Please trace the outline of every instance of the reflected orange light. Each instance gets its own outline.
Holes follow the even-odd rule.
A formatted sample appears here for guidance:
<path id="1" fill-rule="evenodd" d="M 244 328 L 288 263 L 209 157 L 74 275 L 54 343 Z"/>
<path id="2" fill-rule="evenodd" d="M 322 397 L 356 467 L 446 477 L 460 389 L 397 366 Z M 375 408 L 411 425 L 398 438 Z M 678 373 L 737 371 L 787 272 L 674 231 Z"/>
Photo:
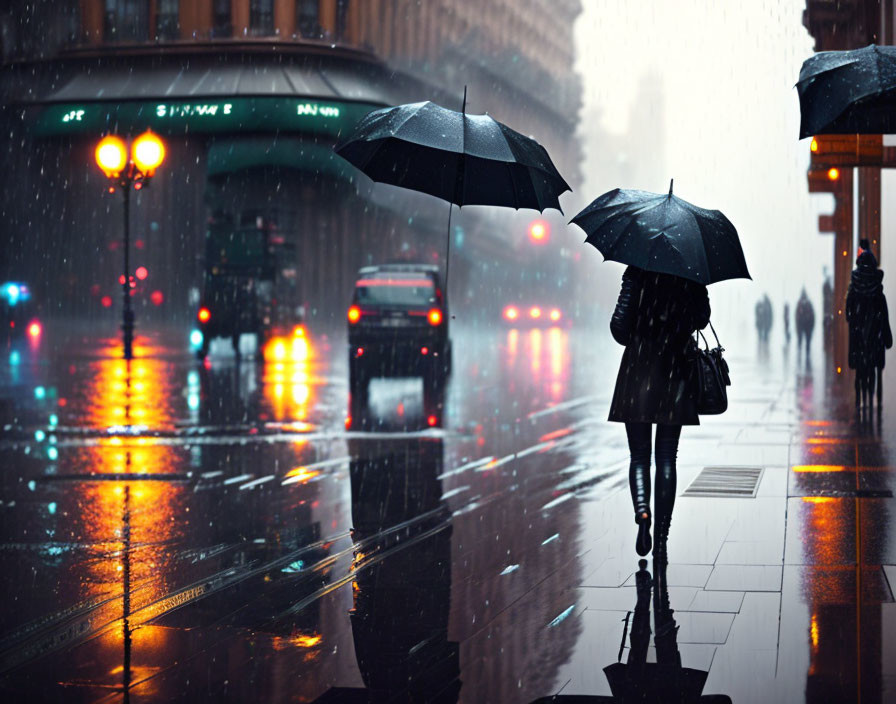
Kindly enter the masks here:
<path id="1" fill-rule="evenodd" d="M 799 473 L 826 473 L 841 472 L 854 471 L 854 468 L 849 466 L 835 465 L 826 465 L 821 464 L 817 465 L 795 465 L 791 467 L 791 471 Z"/>
<path id="2" fill-rule="evenodd" d="M 541 366 L 542 342 L 542 331 L 539 329 L 532 329 L 529 336 L 531 361 L 531 368 L 533 373 L 539 373 Z"/>
<path id="3" fill-rule="evenodd" d="M 274 337 L 264 346 L 263 355 L 266 362 L 263 377 L 264 394 L 270 403 L 274 420 L 281 421 L 289 418 L 295 421 L 306 421 L 309 406 L 313 401 L 313 387 L 310 374 L 311 364 L 314 357 L 312 345 L 303 327 L 296 327 L 289 337 Z M 287 385 L 290 391 L 287 396 Z"/>
<path id="4" fill-rule="evenodd" d="M 518 350 L 519 330 L 513 329 L 508 332 L 507 341 L 508 355 L 511 361 L 516 355 Z"/>
<path id="5" fill-rule="evenodd" d="M 305 648 L 310 648 L 319 644 L 322 640 L 322 636 L 318 634 L 313 635 L 299 635 L 292 637 L 291 642 L 295 645 Z"/>
<path id="6" fill-rule="evenodd" d="M 805 503 L 814 504 L 821 504 L 830 503 L 836 500 L 832 497 L 825 497 L 814 496 L 810 497 L 802 497 L 802 501 Z"/>
<path id="7" fill-rule="evenodd" d="M 300 466 L 291 470 L 285 474 L 285 478 L 294 480 L 290 483 L 304 483 L 320 475 L 321 474 L 320 470 L 313 470 L 309 469 L 305 466 Z"/>

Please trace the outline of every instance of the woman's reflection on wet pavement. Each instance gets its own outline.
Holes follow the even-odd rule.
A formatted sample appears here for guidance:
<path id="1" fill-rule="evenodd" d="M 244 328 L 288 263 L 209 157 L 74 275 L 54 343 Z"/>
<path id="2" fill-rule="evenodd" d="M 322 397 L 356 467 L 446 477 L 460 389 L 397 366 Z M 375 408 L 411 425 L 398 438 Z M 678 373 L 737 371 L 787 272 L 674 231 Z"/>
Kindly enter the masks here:
<path id="1" fill-rule="evenodd" d="M 665 704 L 732 704 L 731 698 L 723 694 L 703 695 L 702 691 L 709 673 L 698 669 L 683 667 L 678 645 L 678 627 L 670 604 L 665 561 L 654 559 L 654 577 L 647 570 L 647 560 L 641 559 L 635 577 L 637 599 L 634 611 L 626 614 L 617 662 L 603 668 L 613 696 L 561 695 L 539 699 L 532 704 L 547 704 L 554 701 L 563 704 L 632 704 L 650 702 Z M 651 631 L 650 615 L 651 599 L 653 603 L 655 662 L 648 662 Z M 630 646 L 625 663 L 621 662 L 630 626 Z"/>

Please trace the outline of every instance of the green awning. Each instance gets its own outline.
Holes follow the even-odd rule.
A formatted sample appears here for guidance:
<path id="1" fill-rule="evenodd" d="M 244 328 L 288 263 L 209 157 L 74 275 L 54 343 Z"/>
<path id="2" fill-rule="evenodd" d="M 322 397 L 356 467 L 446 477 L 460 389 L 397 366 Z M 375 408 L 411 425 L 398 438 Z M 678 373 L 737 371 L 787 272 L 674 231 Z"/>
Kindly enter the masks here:
<path id="1" fill-rule="evenodd" d="M 297 137 L 256 136 L 230 139 L 217 139 L 209 147 L 207 159 L 207 175 L 212 177 L 255 167 L 269 167 L 274 166 L 294 169 L 347 182 L 354 183 L 357 172 L 351 165 L 333 152 L 331 146 L 310 141 Z"/>

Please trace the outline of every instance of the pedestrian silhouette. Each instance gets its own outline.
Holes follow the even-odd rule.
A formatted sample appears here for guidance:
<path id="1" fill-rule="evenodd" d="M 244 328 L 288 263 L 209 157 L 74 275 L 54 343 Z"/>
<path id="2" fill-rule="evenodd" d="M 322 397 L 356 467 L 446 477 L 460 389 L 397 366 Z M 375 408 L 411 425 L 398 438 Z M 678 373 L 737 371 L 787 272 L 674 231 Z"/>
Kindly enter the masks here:
<path id="1" fill-rule="evenodd" d="M 772 325 L 773 314 L 771 301 L 766 293 L 757 303 L 755 308 L 756 326 L 760 342 L 767 342 Z"/>
<path id="2" fill-rule="evenodd" d="M 882 286 L 883 271 L 878 268 L 878 263 L 866 239 L 860 241 L 860 251 L 855 268 L 852 272 L 846 300 L 846 317 L 849 329 L 849 348 L 848 363 L 850 368 L 855 370 L 856 407 L 871 407 L 876 385 L 878 406 L 880 410 L 882 398 L 882 373 L 885 363 L 885 350 L 892 347 L 893 339 L 888 317 L 888 309 Z"/>
<path id="3" fill-rule="evenodd" d="M 705 285 L 671 275 L 649 272 L 629 265 L 623 276 L 620 294 L 610 325 L 614 340 L 625 346 L 609 415 L 609 421 L 625 423 L 631 458 L 629 480 L 636 522 L 639 526 L 636 547 L 638 554 L 645 555 L 651 550 L 650 474 L 652 425 L 656 425 L 655 445 L 656 487 L 654 503 L 656 526 L 655 559 L 666 560 L 666 544 L 676 492 L 676 456 L 682 425 L 699 425 L 687 351 L 692 333 L 708 324 L 711 309 Z"/>
<path id="4" fill-rule="evenodd" d="M 833 319 L 833 288 L 830 276 L 826 267 L 824 269 L 824 280 L 822 288 L 822 306 L 824 343 L 826 347 L 831 343 L 831 339 Z"/>
<path id="5" fill-rule="evenodd" d="M 783 305 L 783 322 L 785 338 L 785 345 L 789 346 L 791 338 L 790 321 L 790 313 L 789 304 L 785 302 Z"/>
<path id="6" fill-rule="evenodd" d="M 809 359 L 810 344 L 815 322 L 815 316 L 814 309 L 807 295 L 805 288 L 803 288 L 797 303 L 795 313 L 795 323 L 798 340 L 798 354 L 804 343 L 807 363 Z"/>

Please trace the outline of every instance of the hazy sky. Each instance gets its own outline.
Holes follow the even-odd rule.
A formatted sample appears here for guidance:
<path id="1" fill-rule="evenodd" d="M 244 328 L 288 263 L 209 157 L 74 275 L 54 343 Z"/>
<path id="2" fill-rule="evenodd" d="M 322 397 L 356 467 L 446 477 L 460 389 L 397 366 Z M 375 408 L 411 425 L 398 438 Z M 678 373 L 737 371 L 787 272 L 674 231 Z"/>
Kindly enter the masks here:
<path id="1" fill-rule="evenodd" d="M 701 206 L 723 210 L 739 231 L 754 282 L 716 284 L 709 290 L 715 309 L 714 322 L 726 316 L 734 328 L 742 310 L 751 322 L 753 303 L 766 290 L 775 301 L 777 327 L 784 298 L 793 303 L 805 283 L 813 299 L 820 304 L 821 268 L 832 259 L 832 237 L 817 234 L 817 213 L 829 210 L 833 201 L 827 196 L 809 196 L 807 189 L 808 141 L 798 141 L 799 109 L 795 84 L 802 61 L 812 53 L 812 40 L 800 21 L 806 0 L 752 0 L 745 2 L 710 0 L 583 0 L 584 12 L 577 25 L 578 69 L 584 79 L 583 138 L 585 150 L 585 202 L 616 186 L 664 192 L 673 176 L 676 194 Z M 637 160 L 639 183 L 620 183 L 619 159 Z M 619 276 L 611 265 L 604 265 L 615 290 Z M 599 137 L 602 130 L 615 135 L 633 134 L 618 141 Z"/>

